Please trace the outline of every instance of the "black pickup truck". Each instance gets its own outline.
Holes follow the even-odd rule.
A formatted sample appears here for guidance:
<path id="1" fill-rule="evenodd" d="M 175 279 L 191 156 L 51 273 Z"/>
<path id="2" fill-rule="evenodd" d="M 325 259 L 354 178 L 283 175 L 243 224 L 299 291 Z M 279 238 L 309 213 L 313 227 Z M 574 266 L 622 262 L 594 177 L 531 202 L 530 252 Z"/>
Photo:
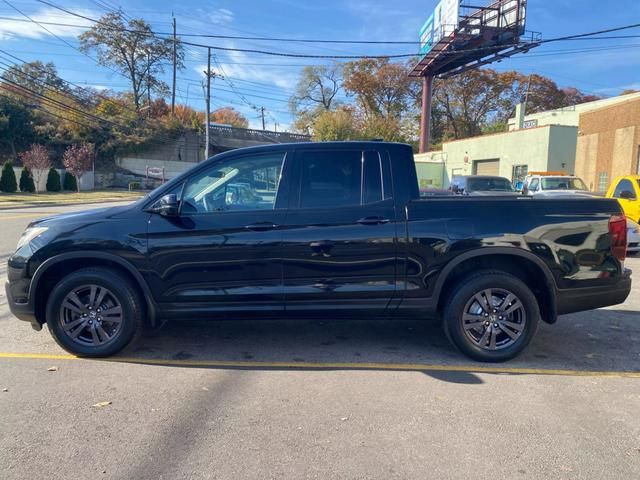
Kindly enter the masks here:
<path id="1" fill-rule="evenodd" d="M 12 313 L 40 330 L 45 322 L 56 341 L 65 349 L 80 356 L 95 357 L 113 355 L 131 342 L 146 322 L 153 326 L 167 319 L 271 316 L 336 318 L 355 315 L 373 317 L 408 315 L 441 319 L 448 338 L 464 353 L 481 361 L 503 361 L 514 357 L 530 343 L 540 320 L 554 324 L 558 315 L 622 303 L 631 291 L 631 272 L 624 268 L 627 222 L 616 200 L 582 198 L 540 199 L 521 197 L 435 197 L 420 199 L 412 151 L 408 145 L 378 142 L 347 142 L 274 145 L 226 152 L 205 161 L 131 205 L 67 214 L 33 222 L 22 236 L 15 254 L 8 261 L 7 296 Z"/>

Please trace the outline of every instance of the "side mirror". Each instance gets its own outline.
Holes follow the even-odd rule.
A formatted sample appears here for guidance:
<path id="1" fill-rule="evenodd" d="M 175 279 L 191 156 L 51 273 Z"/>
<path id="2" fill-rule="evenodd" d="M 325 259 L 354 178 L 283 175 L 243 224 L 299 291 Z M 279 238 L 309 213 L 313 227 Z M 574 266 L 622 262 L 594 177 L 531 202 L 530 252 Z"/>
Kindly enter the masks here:
<path id="1" fill-rule="evenodd" d="M 178 200 L 176 194 L 169 194 L 164 196 L 160 199 L 158 204 L 154 211 L 154 212 L 167 217 L 177 217 L 179 214 L 179 205 Z"/>
<path id="2" fill-rule="evenodd" d="M 634 193 L 628 190 L 625 190 L 620 193 L 620 198 L 628 200 L 635 200 L 636 197 L 635 197 Z"/>

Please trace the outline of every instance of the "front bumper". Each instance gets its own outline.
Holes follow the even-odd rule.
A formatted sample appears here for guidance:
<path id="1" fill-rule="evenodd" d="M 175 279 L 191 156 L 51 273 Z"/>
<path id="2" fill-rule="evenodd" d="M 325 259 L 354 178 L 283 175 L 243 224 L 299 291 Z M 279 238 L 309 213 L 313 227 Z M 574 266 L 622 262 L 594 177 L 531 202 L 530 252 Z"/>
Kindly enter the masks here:
<path id="1" fill-rule="evenodd" d="M 42 330 L 42 326 L 37 320 L 34 309 L 29 303 L 27 299 L 21 299 L 23 302 L 17 300 L 12 291 L 12 284 L 9 282 L 5 282 L 5 290 L 8 304 L 12 314 L 20 320 L 29 322 L 34 329 L 38 331 Z"/>
<path id="2" fill-rule="evenodd" d="M 557 294 L 558 310 L 558 314 L 561 315 L 600 308 L 620 304 L 624 302 L 630 294 L 632 282 L 630 269 L 625 269 L 623 274 L 619 281 L 614 285 L 605 287 L 595 287 L 581 288 L 558 290 Z"/>

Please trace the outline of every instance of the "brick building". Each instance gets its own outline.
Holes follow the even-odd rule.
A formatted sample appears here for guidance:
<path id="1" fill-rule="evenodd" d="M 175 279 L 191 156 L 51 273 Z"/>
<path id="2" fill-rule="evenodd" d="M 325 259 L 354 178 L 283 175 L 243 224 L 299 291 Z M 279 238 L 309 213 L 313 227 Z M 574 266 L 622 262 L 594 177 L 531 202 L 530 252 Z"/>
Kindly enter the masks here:
<path id="1" fill-rule="evenodd" d="M 633 95 L 628 100 L 580 114 L 578 129 L 578 136 L 575 166 L 575 173 L 582 178 L 592 191 L 605 192 L 613 179 L 619 175 L 640 174 L 640 97 Z"/>

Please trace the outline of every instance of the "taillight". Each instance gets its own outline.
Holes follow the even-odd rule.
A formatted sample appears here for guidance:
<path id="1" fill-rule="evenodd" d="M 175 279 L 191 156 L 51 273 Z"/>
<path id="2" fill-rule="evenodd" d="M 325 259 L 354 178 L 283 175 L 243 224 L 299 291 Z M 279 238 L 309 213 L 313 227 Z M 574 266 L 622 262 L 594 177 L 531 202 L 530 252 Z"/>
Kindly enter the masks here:
<path id="1" fill-rule="evenodd" d="M 611 240 L 612 252 L 617 259 L 621 261 L 625 261 L 627 246 L 627 226 L 626 217 L 623 215 L 613 215 L 609 221 L 609 232 Z"/>

